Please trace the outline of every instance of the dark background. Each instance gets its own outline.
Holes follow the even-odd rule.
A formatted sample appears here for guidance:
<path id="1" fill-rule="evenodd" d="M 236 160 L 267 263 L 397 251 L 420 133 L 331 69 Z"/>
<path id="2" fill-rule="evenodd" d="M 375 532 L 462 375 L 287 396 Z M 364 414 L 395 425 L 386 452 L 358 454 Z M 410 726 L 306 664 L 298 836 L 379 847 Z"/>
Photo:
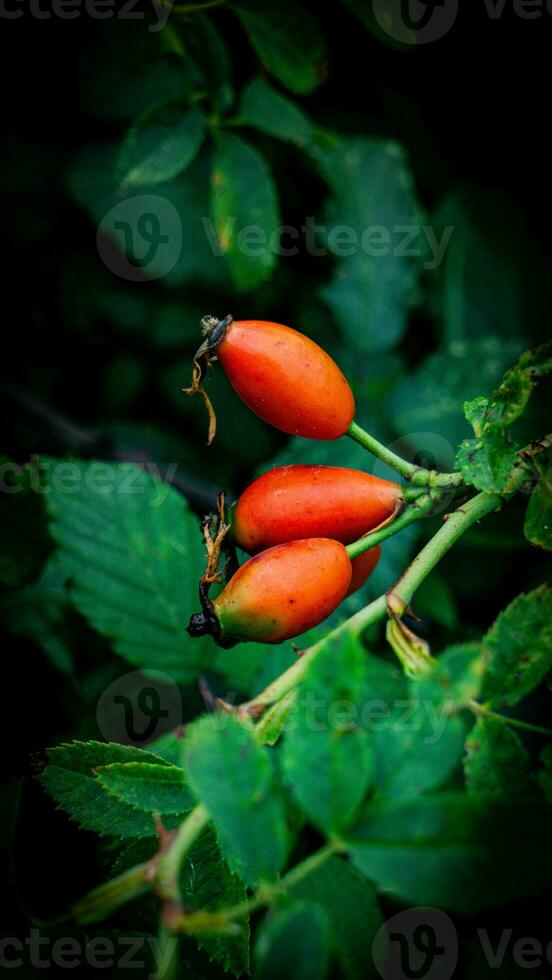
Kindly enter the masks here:
<path id="1" fill-rule="evenodd" d="M 83 78 L 113 23 L 101 24 L 82 14 L 76 21 L 37 20 L 23 5 L 24 17 L 2 24 L 3 194 L 2 220 L 4 316 L 1 407 L 2 453 L 23 463 L 32 453 L 178 461 L 180 486 L 201 514 L 220 485 L 237 492 L 287 441 L 253 419 L 218 379 L 214 384 L 224 405 L 220 438 L 209 455 L 205 449 L 205 421 L 200 404 L 189 405 L 179 389 L 188 383 L 190 357 L 197 343 L 199 314 L 211 312 L 266 318 L 302 327 L 338 354 L 344 345 L 314 293 L 331 271 L 331 260 L 305 256 L 282 261 L 272 279 L 252 294 L 237 296 L 226 280 L 168 289 L 162 282 L 126 284 L 103 266 L 95 248 L 95 225 L 68 193 L 66 176 L 76 151 L 87 144 L 122 136 L 121 123 L 90 112 L 83 97 Z M 343 6 L 313 4 L 329 43 L 328 78 L 313 96 L 299 101 L 316 121 L 344 133 L 391 137 L 404 143 L 420 201 L 430 214 L 450 192 L 458 188 L 468 213 L 500 256 L 502 274 L 487 286 L 496 292 L 500 311 L 507 280 L 520 274 L 523 284 L 521 333 L 525 348 L 547 335 L 550 309 L 550 48 L 552 15 L 525 22 L 506 9 L 500 20 L 490 20 L 482 1 L 461 5 L 455 28 L 443 39 L 415 50 L 395 50 L 364 30 Z M 76 655 L 75 675 L 69 679 L 53 669 L 35 640 L 2 633 L 4 742 L 3 761 L 8 779 L 2 835 L 14 891 L 3 931 L 25 930 L 25 913 L 47 918 L 97 880 L 97 842 L 58 814 L 31 777 L 44 747 L 67 737 L 96 737 L 93 708 L 104 679 L 113 677 L 112 658 L 101 640 L 75 614 L 70 622 Z M 543 579 L 544 562 L 516 531 L 516 505 L 493 526 L 443 563 L 458 606 L 452 639 L 481 633 L 517 592 Z M 261 135 L 251 140 L 267 154 L 279 189 L 283 220 L 292 224 L 321 210 L 326 191 L 321 179 L 298 151 Z M 442 346 L 442 318 L 431 298 L 434 284 L 428 283 L 425 297 L 412 311 L 408 331 L 396 352 L 395 372 L 413 378 L 424 359 Z M 238 90 L 258 72 L 257 58 L 231 12 L 219 10 L 212 17 L 232 53 L 233 82 Z M 367 394 L 379 432 L 386 438 L 398 437 L 389 418 L 394 377 L 381 398 Z M 152 326 L 172 303 L 166 340 L 159 341 Z M 434 626 L 433 641 L 450 642 L 451 632 L 442 621 Z M 114 25 L 124 61 L 126 24 Z M 48 547 L 38 532 L 34 539 L 39 562 Z M 537 698 L 529 707 L 538 722 L 543 710 Z M 133 302 L 141 309 L 135 320 L 123 312 Z M 508 337 L 508 325 L 493 324 L 497 337 Z M 197 709 L 194 692 L 188 692 L 192 715 Z M 463 391 L 454 391 L 460 416 Z M 536 934 L 529 909 L 527 933 Z M 180 336 L 177 310 L 183 310 Z"/>

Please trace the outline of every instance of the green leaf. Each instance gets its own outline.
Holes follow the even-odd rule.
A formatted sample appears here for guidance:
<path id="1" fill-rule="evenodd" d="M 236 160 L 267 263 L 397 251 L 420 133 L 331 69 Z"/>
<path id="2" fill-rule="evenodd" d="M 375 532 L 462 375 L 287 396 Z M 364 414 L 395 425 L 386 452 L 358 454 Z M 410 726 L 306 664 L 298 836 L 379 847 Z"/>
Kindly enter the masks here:
<path id="1" fill-rule="evenodd" d="M 179 728 L 167 732 L 145 746 L 148 751 L 160 757 L 173 766 L 182 767 L 183 763 L 184 745 L 184 728 Z"/>
<path id="2" fill-rule="evenodd" d="M 126 189 L 153 185 L 172 180 L 188 166 L 199 151 L 205 132 L 204 116 L 196 109 L 187 110 L 184 106 L 167 106 L 155 110 L 142 117 L 129 129 L 121 148 L 118 165 L 121 187 Z"/>
<path id="3" fill-rule="evenodd" d="M 193 801 L 188 791 L 183 771 L 164 762 L 157 764 L 140 762 L 115 763 L 96 768 L 97 778 L 102 786 L 118 799 L 148 813 L 168 814 L 173 813 L 185 813 L 193 807 Z"/>
<path id="4" fill-rule="evenodd" d="M 450 645 L 439 656 L 433 669 L 416 680 L 410 683 L 410 691 L 413 696 L 432 703 L 436 707 L 448 713 L 463 707 L 469 702 L 478 698 L 482 687 L 486 664 L 481 643 L 469 642 Z"/>
<path id="5" fill-rule="evenodd" d="M 296 801 L 314 824 L 328 834 L 339 831 L 352 820 L 367 791 L 373 772 L 373 758 L 370 735 L 362 725 L 360 714 L 366 686 L 365 653 L 358 641 L 346 636 L 316 658 L 302 682 L 299 697 L 291 711 L 283 743 L 282 756 L 283 773 Z"/>
<path id="6" fill-rule="evenodd" d="M 371 954 L 373 940 L 383 922 L 382 916 L 375 890 L 369 881 L 348 862 L 338 857 L 331 857 L 296 882 L 292 881 L 293 873 L 288 887 L 289 893 L 293 898 L 318 904 L 324 911 L 330 924 L 331 944 L 338 957 L 341 969 L 346 980 L 367 980 L 377 976 Z"/>
<path id="7" fill-rule="evenodd" d="M 287 838 L 283 803 L 277 787 L 269 750 L 257 743 L 252 728 L 241 723 L 232 715 L 223 714 L 204 717 L 193 723 L 187 731 L 185 746 L 185 769 L 191 786 L 198 799 L 206 806 L 217 828 L 224 854 L 232 868 L 246 884 L 253 885 L 264 879 L 274 878 L 285 860 L 287 849 Z"/>
<path id="8" fill-rule="evenodd" d="M 166 48 L 165 41 L 167 30 L 159 32 L 144 30 L 144 21 L 113 18 L 110 24 L 96 24 L 99 29 L 94 45 L 78 60 L 81 71 L 80 89 L 85 113 L 104 120 L 134 120 L 143 113 L 161 106 L 187 100 L 193 86 L 199 82 L 197 70 L 189 56 L 185 60 Z"/>
<path id="9" fill-rule="evenodd" d="M 466 741 L 466 755 L 464 767 L 468 793 L 498 799 L 527 799 L 534 795 L 535 783 L 532 775 L 529 771 L 529 762 L 528 755 L 517 733 L 498 720 L 481 717 L 477 722 Z"/>
<path id="10" fill-rule="evenodd" d="M 121 191 L 116 178 L 116 163 L 119 147 L 109 144 L 87 146 L 78 156 L 68 176 L 69 189 L 76 202 L 86 210 L 119 250 L 129 258 L 129 247 L 142 256 L 152 243 L 147 228 L 145 237 L 141 231 L 144 215 L 152 214 L 159 219 L 159 234 L 168 240 L 166 245 L 172 265 L 168 268 L 165 246 L 158 245 L 144 273 L 144 277 L 155 276 L 162 272 L 164 284 L 175 285 L 198 281 L 225 288 L 230 282 L 224 256 L 217 252 L 205 224 L 209 209 L 208 199 L 209 189 L 207 155 L 203 153 L 175 181 L 164 183 L 162 189 L 156 185 L 142 188 L 139 194 L 134 190 Z M 118 230 L 115 226 L 115 222 L 122 223 Z M 124 234 L 128 226 L 132 234 Z M 122 207 L 111 213 L 118 205 Z"/>
<path id="11" fill-rule="evenodd" d="M 502 382 L 489 398 L 478 397 L 464 406 L 465 417 L 472 426 L 477 438 L 462 442 L 457 455 L 457 465 L 463 474 L 466 481 L 482 491 L 503 493 L 511 489 L 511 474 L 519 447 L 504 430 L 515 422 L 524 412 L 536 379 L 552 370 L 552 342 L 521 355 L 516 365 L 507 371 Z"/>
<path id="12" fill-rule="evenodd" d="M 47 562 L 39 578 L 35 583 L 15 592 L 8 592 L 0 597 L 0 618 L 12 633 L 29 637 L 42 647 L 52 665 L 64 673 L 72 673 L 73 664 L 67 620 L 69 604 L 65 577 L 56 552 Z"/>
<path id="13" fill-rule="evenodd" d="M 310 11 L 292 0 L 282 0 L 276 5 L 267 0 L 239 0 L 233 6 L 262 64 L 286 87 L 299 94 L 309 94 L 321 83 L 323 71 L 323 63 L 326 53 L 326 46 L 317 21 Z"/>
<path id="14" fill-rule="evenodd" d="M 547 886 L 552 866 L 549 846 L 549 812 L 545 807 L 485 800 L 458 793 L 450 793 L 368 807 L 349 835 L 349 852 L 354 863 L 389 897 L 417 905 L 434 906 L 462 914 L 475 912 L 487 906 L 541 893 Z"/>
<path id="15" fill-rule="evenodd" d="M 538 481 L 532 492 L 526 512 L 524 524 L 524 535 L 530 543 L 547 551 L 552 550 L 552 463 L 550 450 L 533 459 L 534 464 L 540 474 Z"/>
<path id="16" fill-rule="evenodd" d="M 439 703 L 429 698 L 420 698 L 415 685 L 412 686 L 412 697 L 399 701 L 387 717 L 382 717 L 374 728 L 373 743 L 375 758 L 374 790 L 377 798 L 398 799 L 412 798 L 440 786 L 450 777 L 461 761 L 466 733 L 466 724 L 461 716 L 450 716 Z"/>
<path id="17" fill-rule="evenodd" d="M 152 816 L 118 799 L 105 789 L 95 774 L 99 767 L 120 763 L 138 762 L 163 765 L 162 760 L 146 751 L 113 743 L 75 742 L 48 749 L 48 764 L 38 780 L 57 803 L 82 829 L 95 831 L 100 834 L 123 838 L 152 836 L 155 830 Z M 180 815 L 166 822 L 175 827 L 183 819 Z"/>
<path id="18" fill-rule="evenodd" d="M 517 446 L 511 444 L 510 440 L 498 430 L 490 430 L 482 437 L 475 439 L 464 440 L 459 447 L 456 457 L 456 467 L 461 471 L 465 481 L 481 491 L 491 493 L 496 492 L 500 493 L 506 491 L 510 480 L 512 469 L 516 461 Z"/>
<path id="19" fill-rule="evenodd" d="M 409 443 L 409 433 L 425 432 L 438 435 L 446 443 L 440 450 L 440 441 L 435 441 L 438 468 L 443 455 L 448 470 L 453 468 L 455 447 L 469 434 L 468 426 L 459 413 L 459 404 L 478 395 L 481 389 L 490 387 L 499 381 L 512 359 L 519 354 L 520 340 L 508 339 L 487 333 L 466 341 L 456 341 L 429 355 L 414 372 L 400 379 L 390 399 L 390 411 L 396 432 Z"/>
<path id="20" fill-rule="evenodd" d="M 552 745 L 547 745 L 542 751 L 540 757 L 543 764 L 543 767 L 539 773 L 538 778 L 539 783 L 544 793 L 548 803 L 552 805 Z"/>
<path id="21" fill-rule="evenodd" d="M 127 661 L 138 666 L 165 670 L 176 680 L 187 681 L 195 676 L 205 649 L 205 643 L 190 640 L 186 632 L 187 623 L 197 604 L 196 591 L 204 560 L 197 522 L 181 496 L 170 486 L 136 465 L 70 462 L 71 480 L 66 484 L 59 478 L 58 463 L 46 460 L 49 482 L 47 501 L 52 533 L 59 547 L 60 563 L 72 582 L 71 596 L 76 607 L 92 626 L 112 642 L 114 650 Z"/>
<path id="22" fill-rule="evenodd" d="M 211 911 L 243 903 L 246 899 L 245 889 L 238 877 L 231 872 L 221 853 L 215 832 L 212 827 L 207 827 L 186 855 L 180 870 L 179 885 L 182 902 L 186 906 L 194 909 Z M 230 970 L 236 977 L 249 972 L 249 918 L 237 920 L 235 931 L 230 935 L 196 936 L 198 947 L 206 951 L 210 959 L 221 964 L 225 972 Z"/>
<path id="23" fill-rule="evenodd" d="M 411 174 L 401 146 L 395 143 L 359 138 L 333 140 L 333 144 L 310 149 L 333 193 L 326 215 L 330 236 L 338 226 L 344 226 L 352 237 L 345 241 L 345 254 L 342 242 L 326 238 L 329 253 L 341 254 L 331 281 L 321 293 L 349 342 L 363 351 L 388 351 L 397 345 L 406 330 L 408 309 L 412 305 L 425 256 L 426 240 L 422 235 L 423 217 L 415 196 Z M 415 253 L 404 255 L 405 229 L 414 229 L 415 239 L 408 247 Z"/>
<path id="24" fill-rule="evenodd" d="M 253 975 L 256 980 L 279 980 L 284 977 L 294 980 L 323 980 L 327 976 L 329 965 L 329 926 L 326 916 L 318 904 L 307 902 L 301 902 L 282 909 L 265 919 L 259 930 L 255 950 L 255 967 Z"/>
<path id="25" fill-rule="evenodd" d="M 208 14 L 201 14 L 196 11 L 190 22 L 186 26 L 186 31 L 182 40 L 200 66 L 212 106 L 221 111 L 226 111 L 231 107 L 234 97 L 231 79 L 231 58 L 227 47 Z"/>
<path id="26" fill-rule="evenodd" d="M 513 705 L 540 684 L 552 666 L 552 590 L 545 584 L 527 594 L 520 595 L 499 616 L 482 641 L 487 664 L 482 698 L 491 705 Z"/>
<path id="27" fill-rule="evenodd" d="M 536 379 L 540 378 L 552 371 L 552 340 L 537 348 L 523 353 L 514 367 L 507 371 L 502 382 L 490 397 L 485 416 L 484 430 L 492 426 L 503 428 L 509 426 L 521 416 L 529 400 Z"/>
<path id="28" fill-rule="evenodd" d="M 307 146 L 313 134 L 313 125 L 309 119 L 296 104 L 272 87 L 263 77 L 251 81 L 245 88 L 242 94 L 239 114 L 240 120 L 266 134 L 289 142 L 301 147 Z"/>
<path id="29" fill-rule="evenodd" d="M 276 264 L 276 253 L 270 243 L 271 236 L 280 224 L 280 220 L 276 188 L 267 164 L 260 153 L 240 138 L 232 134 L 219 132 L 217 136 L 211 176 L 211 211 L 219 247 L 226 257 L 235 286 L 239 291 L 249 291 L 266 279 Z"/>

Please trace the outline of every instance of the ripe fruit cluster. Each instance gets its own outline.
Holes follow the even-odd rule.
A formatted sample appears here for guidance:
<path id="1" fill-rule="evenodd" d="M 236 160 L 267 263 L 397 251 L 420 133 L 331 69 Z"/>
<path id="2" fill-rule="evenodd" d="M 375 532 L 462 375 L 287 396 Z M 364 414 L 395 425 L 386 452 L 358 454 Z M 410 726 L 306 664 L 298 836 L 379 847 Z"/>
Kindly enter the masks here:
<path id="1" fill-rule="evenodd" d="M 231 533 L 235 545 L 253 556 L 238 569 L 214 601 L 203 598 L 204 612 L 193 615 L 188 629 L 192 637 L 210 632 L 223 647 L 242 639 L 274 644 L 292 638 L 319 624 L 349 595 L 364 583 L 380 559 L 379 545 L 350 560 L 345 546 L 393 519 L 403 504 L 401 486 L 356 470 L 327 466 L 287 466 L 272 470 L 255 480 L 238 499 L 231 516 Z M 201 381 L 204 371 L 215 358 L 221 363 L 234 389 L 255 414 L 283 432 L 310 438 L 332 440 L 346 433 L 353 420 L 355 404 L 349 384 L 333 360 L 316 343 L 289 327 L 265 321 L 235 321 L 230 316 L 222 321 L 207 317 L 204 322 L 205 339 L 196 356 L 194 382 L 190 394 L 201 389 Z"/>

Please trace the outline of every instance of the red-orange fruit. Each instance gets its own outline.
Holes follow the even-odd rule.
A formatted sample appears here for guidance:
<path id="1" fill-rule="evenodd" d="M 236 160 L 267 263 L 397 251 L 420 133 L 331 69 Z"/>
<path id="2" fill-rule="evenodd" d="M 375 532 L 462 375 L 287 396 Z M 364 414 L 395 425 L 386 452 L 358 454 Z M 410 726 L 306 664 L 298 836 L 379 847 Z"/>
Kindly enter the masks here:
<path id="1" fill-rule="evenodd" d="M 246 489 L 237 502 L 232 517 L 232 532 L 237 545 L 247 552 L 254 553 L 283 542 L 310 537 L 329 537 L 346 544 L 353 542 L 392 517 L 400 506 L 402 499 L 400 485 L 356 470 L 329 466 L 293 465 L 274 469 L 261 476 Z"/>
<path id="2" fill-rule="evenodd" d="M 351 560 L 352 570 L 352 576 L 347 595 L 351 595 L 355 592 L 363 585 L 374 570 L 381 556 L 381 546 L 378 545 L 357 556 Z"/>
<path id="3" fill-rule="evenodd" d="M 258 320 L 231 321 L 216 349 L 216 354 L 233 387 L 249 408 L 264 421 L 286 433 L 314 439 L 331 440 L 345 434 L 353 419 L 355 408 L 354 398 L 348 382 L 336 364 L 326 352 L 308 337 L 289 327 L 276 323 Z"/>
<path id="4" fill-rule="evenodd" d="M 240 567 L 212 604 L 217 626 L 214 631 L 208 616 L 196 614 L 190 623 L 189 632 L 195 636 L 211 631 L 223 646 L 234 640 L 248 640 L 275 644 L 299 635 L 320 623 L 330 615 L 347 594 L 351 582 L 352 566 L 344 546 L 336 541 L 320 537 L 289 542 L 271 548 L 252 558 Z"/>

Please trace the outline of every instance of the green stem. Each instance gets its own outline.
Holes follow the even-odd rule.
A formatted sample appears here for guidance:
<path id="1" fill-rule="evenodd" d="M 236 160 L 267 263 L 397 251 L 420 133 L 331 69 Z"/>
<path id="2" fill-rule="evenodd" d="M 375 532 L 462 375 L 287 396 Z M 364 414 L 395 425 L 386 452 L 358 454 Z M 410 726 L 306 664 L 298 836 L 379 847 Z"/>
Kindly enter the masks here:
<path id="1" fill-rule="evenodd" d="M 338 842 L 329 842 L 290 871 L 284 879 L 273 883 L 265 882 L 260 886 L 256 894 L 250 898 L 235 905 L 212 912 L 200 911 L 181 916 L 170 925 L 173 931 L 189 934 L 209 932 L 226 932 L 230 923 L 247 916 L 261 908 L 271 904 L 286 893 L 288 889 L 310 874 L 342 848 Z"/>
<path id="2" fill-rule="evenodd" d="M 160 860 L 157 871 L 156 880 L 162 895 L 166 898 L 178 900 L 179 896 L 178 889 L 178 876 L 183 858 L 195 841 L 210 819 L 209 813 L 204 806 L 200 804 L 194 808 L 180 826 L 167 852 Z"/>
<path id="3" fill-rule="evenodd" d="M 146 892 L 149 888 L 148 877 L 149 865 L 145 862 L 112 879 L 88 893 L 72 907 L 72 915 L 80 924 L 87 924 L 102 920 L 107 915 L 119 907 Z"/>
<path id="4" fill-rule="evenodd" d="M 354 420 L 347 431 L 347 435 L 357 442 L 401 475 L 408 480 L 421 468 L 413 464 L 409 463 L 387 448 L 361 427 Z"/>
<path id="5" fill-rule="evenodd" d="M 414 559 L 405 572 L 388 594 L 388 606 L 393 615 L 401 615 L 409 604 L 417 588 L 459 538 L 477 521 L 500 506 L 501 498 L 498 494 L 481 493 L 468 501 L 451 514 L 447 515 L 445 523 Z"/>
<path id="6" fill-rule="evenodd" d="M 424 495 L 410 505 L 395 519 L 381 528 L 366 535 L 346 547 L 349 558 L 353 558 L 376 546 L 416 521 L 428 515 L 436 504 L 428 495 Z"/>
<path id="7" fill-rule="evenodd" d="M 413 561 L 405 573 L 389 593 L 382 595 L 341 624 L 320 641 L 305 651 L 299 659 L 252 700 L 241 705 L 238 711 L 256 717 L 267 707 L 286 695 L 300 682 L 312 663 L 320 653 L 344 634 L 359 636 L 367 629 L 383 619 L 389 611 L 401 616 L 410 601 L 416 589 L 455 542 L 471 525 L 498 506 L 501 498 L 497 495 L 479 494 L 448 517 L 446 522 Z"/>
<path id="8" fill-rule="evenodd" d="M 488 718 L 520 730 L 543 735 L 552 738 L 552 729 L 550 729 L 527 722 L 498 713 L 491 710 L 485 705 L 473 700 L 467 701 L 467 706 L 475 714 L 484 718 Z"/>
<path id="9" fill-rule="evenodd" d="M 462 485 L 463 477 L 459 472 L 449 473 L 439 473 L 408 462 L 386 447 L 361 427 L 353 420 L 346 434 L 414 485 L 422 487 L 431 487 L 449 489 Z"/>
<path id="10" fill-rule="evenodd" d="M 385 617 L 387 608 L 385 594 L 377 599 L 346 620 L 320 641 L 305 651 L 295 663 L 278 677 L 251 701 L 238 706 L 240 713 L 249 714 L 254 717 L 261 713 L 262 709 L 278 701 L 294 688 L 303 677 L 318 654 L 342 635 L 347 633 L 359 635 L 367 628 Z"/>

